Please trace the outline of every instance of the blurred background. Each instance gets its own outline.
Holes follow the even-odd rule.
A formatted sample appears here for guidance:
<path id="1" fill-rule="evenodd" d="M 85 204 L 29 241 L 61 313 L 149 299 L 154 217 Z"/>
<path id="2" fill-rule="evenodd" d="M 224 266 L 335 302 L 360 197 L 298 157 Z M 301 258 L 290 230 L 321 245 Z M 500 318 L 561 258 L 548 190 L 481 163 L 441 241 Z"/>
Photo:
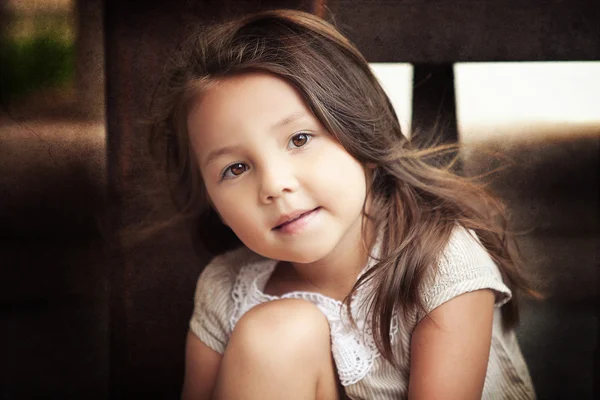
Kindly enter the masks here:
<path id="1" fill-rule="evenodd" d="M 184 226 L 174 226 L 130 250 L 122 249 L 116 231 L 129 223 L 172 215 L 172 206 L 145 148 L 144 117 L 167 56 L 183 34 L 182 27 L 196 20 L 211 20 L 269 8 L 297 8 L 323 16 L 333 14 L 339 29 L 358 45 L 393 102 L 405 133 L 417 141 L 462 142 L 461 169 L 472 176 L 501 166 L 505 168 L 492 177 L 491 187 L 507 203 L 512 228 L 523 232 L 518 241 L 528 261 L 527 268 L 548 298 L 543 301 L 526 300 L 518 336 L 540 399 L 593 399 L 598 393 L 598 348 L 600 197 L 600 7 L 593 1 L 498 0 L 494 1 L 270 1 L 0 0 L 0 335 L 0 399 L 67 398 L 178 398 L 183 372 L 183 347 L 196 279 L 211 255 L 192 243 Z M 148 190 L 157 193 L 152 199 L 143 196 Z"/>

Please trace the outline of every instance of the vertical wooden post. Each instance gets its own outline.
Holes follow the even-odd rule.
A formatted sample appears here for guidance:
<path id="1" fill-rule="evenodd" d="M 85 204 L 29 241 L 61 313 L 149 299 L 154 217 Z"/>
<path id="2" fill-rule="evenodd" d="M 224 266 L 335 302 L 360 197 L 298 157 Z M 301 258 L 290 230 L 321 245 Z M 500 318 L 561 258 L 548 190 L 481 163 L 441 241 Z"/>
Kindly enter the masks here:
<path id="1" fill-rule="evenodd" d="M 103 0 L 77 0 L 76 5 L 77 30 L 76 41 L 76 63 L 75 61 L 78 105 L 79 111 L 86 119 L 102 120 L 105 114 L 104 103 L 104 63 L 102 27 L 103 21 Z"/>
<path id="2" fill-rule="evenodd" d="M 428 64 L 416 64 L 414 68 L 413 83 L 413 108 L 412 119 L 413 141 L 420 145 L 429 144 L 444 144 L 458 142 L 453 66 L 449 64 L 432 65 Z"/>

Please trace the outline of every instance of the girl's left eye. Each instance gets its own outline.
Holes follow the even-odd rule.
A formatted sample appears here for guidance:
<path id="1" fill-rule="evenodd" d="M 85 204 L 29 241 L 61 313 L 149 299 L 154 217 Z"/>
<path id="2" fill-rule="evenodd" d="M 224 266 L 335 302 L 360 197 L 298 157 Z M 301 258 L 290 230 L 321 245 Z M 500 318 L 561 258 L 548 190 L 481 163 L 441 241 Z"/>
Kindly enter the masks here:
<path id="1" fill-rule="evenodd" d="M 312 141 L 312 135 L 310 134 L 304 133 L 300 133 L 295 135 L 290 139 L 290 140 L 288 144 L 288 149 L 290 149 L 299 148 L 305 146 L 311 139 Z"/>

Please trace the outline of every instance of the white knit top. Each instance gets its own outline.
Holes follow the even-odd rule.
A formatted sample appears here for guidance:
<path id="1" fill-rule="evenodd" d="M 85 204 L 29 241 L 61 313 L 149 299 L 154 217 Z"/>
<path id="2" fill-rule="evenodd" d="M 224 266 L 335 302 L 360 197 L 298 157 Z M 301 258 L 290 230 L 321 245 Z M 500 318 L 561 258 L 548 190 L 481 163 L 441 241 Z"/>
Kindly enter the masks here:
<path id="1" fill-rule="evenodd" d="M 235 325 L 244 313 L 256 305 L 280 298 L 300 298 L 312 302 L 322 311 L 329 321 L 332 343 L 332 352 L 340 380 L 348 396 L 352 399 L 401 399 L 407 397 L 410 368 L 410 340 L 416 325 L 424 316 L 417 313 L 402 323 L 399 331 L 398 314 L 393 317 L 390 333 L 395 354 L 402 355 L 399 369 L 395 368 L 380 355 L 375 345 L 368 318 L 362 307 L 358 307 L 368 288 L 363 286 L 351 301 L 351 311 L 359 329 L 353 329 L 349 323 L 346 308 L 338 301 L 317 293 L 307 292 L 291 292 L 279 297 L 265 294 L 263 290 L 278 261 L 262 257 L 243 247 L 214 258 L 204 270 L 197 283 L 194 312 L 190 322 L 190 328 L 201 341 L 222 355 Z M 534 399 L 535 395 L 529 373 L 519 348 L 514 332 L 502 332 L 500 307 L 510 299 L 512 293 L 503 282 L 498 268 L 473 233 L 456 227 L 438 263 L 436 272 L 424 280 L 422 287 L 427 313 L 460 294 L 480 289 L 492 289 L 496 295 L 491 347 L 482 399 Z M 365 269 L 375 262 L 371 257 Z M 375 255 L 379 246 L 373 246 Z"/>

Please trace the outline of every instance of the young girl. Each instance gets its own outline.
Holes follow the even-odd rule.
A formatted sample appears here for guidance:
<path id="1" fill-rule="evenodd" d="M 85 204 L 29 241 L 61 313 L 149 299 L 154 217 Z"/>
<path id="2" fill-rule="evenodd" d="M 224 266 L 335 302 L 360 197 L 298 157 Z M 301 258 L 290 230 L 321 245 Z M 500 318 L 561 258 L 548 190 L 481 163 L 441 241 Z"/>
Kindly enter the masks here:
<path id="1" fill-rule="evenodd" d="M 402 399 L 529 399 L 535 397 L 529 374 L 513 332 L 518 316 L 515 292 L 528 289 L 508 248 L 500 206 L 478 185 L 430 163 L 439 151 L 415 149 L 402 134 L 393 107 L 359 51 L 331 25 L 315 16 L 298 11 L 282 10 L 259 13 L 205 28 L 185 42 L 167 85 L 154 138 L 167 140 L 167 165 L 182 214 L 193 217 L 194 227 L 208 250 L 222 253 L 207 266 L 199 278 L 187 346 L 183 399 Z"/>

